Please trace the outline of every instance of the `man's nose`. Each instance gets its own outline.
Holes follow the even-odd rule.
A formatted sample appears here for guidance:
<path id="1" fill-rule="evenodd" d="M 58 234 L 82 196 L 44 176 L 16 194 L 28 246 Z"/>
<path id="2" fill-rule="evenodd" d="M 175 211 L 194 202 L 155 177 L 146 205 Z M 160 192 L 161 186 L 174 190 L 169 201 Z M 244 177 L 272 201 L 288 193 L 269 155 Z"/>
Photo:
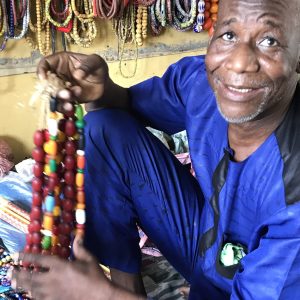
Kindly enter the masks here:
<path id="1" fill-rule="evenodd" d="M 236 73 L 240 73 L 251 72 L 251 73 L 259 71 L 260 66 L 259 63 L 255 49 L 254 47 L 246 43 L 239 43 L 234 50 L 228 58 L 225 64 L 225 66 L 228 70 L 233 71 Z"/>

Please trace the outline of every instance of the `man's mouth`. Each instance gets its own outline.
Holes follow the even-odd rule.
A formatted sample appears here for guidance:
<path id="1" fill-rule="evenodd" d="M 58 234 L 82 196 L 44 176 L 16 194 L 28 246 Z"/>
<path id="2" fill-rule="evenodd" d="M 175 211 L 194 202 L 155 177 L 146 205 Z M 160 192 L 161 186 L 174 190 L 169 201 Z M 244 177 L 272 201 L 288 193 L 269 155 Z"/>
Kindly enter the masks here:
<path id="1" fill-rule="evenodd" d="M 229 86 L 228 84 L 227 88 L 232 91 L 234 92 L 243 93 L 243 94 L 248 93 L 254 90 L 255 89 L 249 88 L 245 88 L 237 87 Z"/>
<path id="2" fill-rule="evenodd" d="M 217 87 L 217 92 L 222 98 L 222 96 L 231 101 L 238 102 L 245 102 L 250 101 L 254 99 L 262 93 L 264 93 L 264 89 L 261 87 L 251 87 L 243 85 L 238 86 L 236 85 L 226 84 L 219 80 L 218 89 Z"/>

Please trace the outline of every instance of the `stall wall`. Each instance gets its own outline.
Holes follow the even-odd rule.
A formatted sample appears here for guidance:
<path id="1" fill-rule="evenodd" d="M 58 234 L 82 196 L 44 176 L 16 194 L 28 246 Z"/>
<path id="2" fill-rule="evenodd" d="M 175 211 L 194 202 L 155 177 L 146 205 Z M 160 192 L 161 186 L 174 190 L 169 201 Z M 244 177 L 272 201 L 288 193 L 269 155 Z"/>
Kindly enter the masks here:
<path id="1" fill-rule="evenodd" d="M 13 149 L 16 163 L 30 156 L 32 145 L 32 135 L 38 125 L 40 110 L 39 104 L 32 107 L 28 104 L 34 90 L 36 82 L 35 69 L 37 63 L 41 57 L 37 51 L 33 51 L 25 41 L 21 40 L 16 42 L 10 40 L 5 51 L 0 53 L 0 137 L 7 141 Z M 127 87 L 155 75 L 160 76 L 171 63 L 175 62 L 184 56 L 202 54 L 205 52 L 207 41 L 207 34 L 196 34 L 192 32 L 180 32 L 170 29 L 160 36 L 149 38 L 143 46 L 139 49 L 138 60 L 133 59 L 135 52 L 134 44 L 126 46 L 122 66 L 123 73 L 129 75 L 133 75 L 134 66 L 137 62 L 137 67 L 135 75 L 131 78 L 124 78 L 121 74 L 118 53 L 118 44 L 116 36 L 112 31 L 109 23 L 102 23 L 98 25 L 98 36 L 92 47 L 86 49 L 73 46 L 67 48 L 69 50 L 88 54 L 95 53 L 101 55 L 107 60 L 109 65 L 111 78 L 121 86 Z M 56 51 L 60 51 L 61 47 L 58 42 Z"/>

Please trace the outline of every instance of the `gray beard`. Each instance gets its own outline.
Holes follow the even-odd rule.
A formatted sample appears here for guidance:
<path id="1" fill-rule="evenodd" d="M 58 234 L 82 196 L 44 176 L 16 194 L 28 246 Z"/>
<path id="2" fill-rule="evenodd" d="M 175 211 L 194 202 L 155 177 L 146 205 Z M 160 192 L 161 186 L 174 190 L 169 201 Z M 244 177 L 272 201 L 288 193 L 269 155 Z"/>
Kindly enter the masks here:
<path id="1" fill-rule="evenodd" d="M 254 120 L 259 114 L 263 112 L 267 104 L 267 97 L 264 97 L 264 99 L 257 108 L 254 112 L 248 115 L 237 117 L 229 117 L 225 115 L 220 106 L 218 100 L 217 93 L 215 93 L 216 100 L 218 109 L 221 115 L 228 123 L 235 124 L 241 124 Z"/>

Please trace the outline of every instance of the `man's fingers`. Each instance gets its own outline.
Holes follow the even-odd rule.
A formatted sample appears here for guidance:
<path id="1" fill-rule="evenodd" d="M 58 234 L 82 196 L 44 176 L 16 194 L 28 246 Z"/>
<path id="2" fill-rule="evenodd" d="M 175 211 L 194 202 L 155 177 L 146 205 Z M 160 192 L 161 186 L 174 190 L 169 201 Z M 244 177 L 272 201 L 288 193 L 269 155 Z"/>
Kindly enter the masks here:
<path id="1" fill-rule="evenodd" d="M 95 54 L 90 55 L 86 56 L 79 55 L 75 54 L 77 55 L 70 55 L 70 58 L 76 70 L 75 70 L 73 74 L 75 79 L 78 80 L 85 80 L 90 83 L 99 84 L 103 83 L 106 78 L 108 74 L 108 67 L 105 61 L 99 56 Z"/>
<path id="2" fill-rule="evenodd" d="M 35 266 L 40 266 L 46 268 L 56 268 L 60 266 L 62 262 L 63 261 L 59 258 L 54 256 L 46 256 L 35 254 L 23 253 L 19 253 L 18 261 L 23 261 L 27 263 L 29 263 Z"/>
<path id="3" fill-rule="evenodd" d="M 83 245 L 83 239 L 80 237 L 75 237 L 73 245 L 73 251 L 76 258 L 77 259 L 86 262 L 96 262 L 95 258 L 93 257 L 91 253 L 86 250 Z"/>

